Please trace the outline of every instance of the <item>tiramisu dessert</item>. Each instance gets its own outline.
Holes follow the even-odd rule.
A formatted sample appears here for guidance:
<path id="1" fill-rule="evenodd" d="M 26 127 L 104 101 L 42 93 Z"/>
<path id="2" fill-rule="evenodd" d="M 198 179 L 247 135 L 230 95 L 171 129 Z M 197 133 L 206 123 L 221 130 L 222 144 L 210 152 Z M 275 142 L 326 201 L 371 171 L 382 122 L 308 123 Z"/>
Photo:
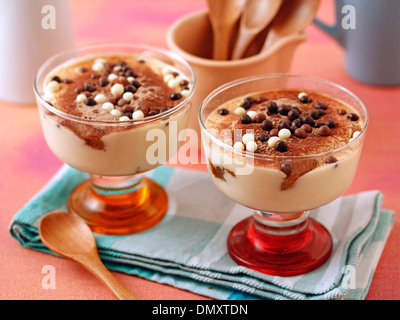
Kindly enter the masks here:
<path id="1" fill-rule="evenodd" d="M 163 153 L 156 158 L 168 160 L 172 154 L 168 151 L 176 150 L 177 146 L 170 148 L 170 143 L 178 144 L 176 140 L 170 142 L 169 135 L 170 124 L 174 121 L 174 128 L 178 133 L 186 128 L 189 114 L 189 102 L 185 103 L 193 88 L 193 80 L 192 75 L 153 57 L 118 52 L 84 56 L 80 58 L 72 59 L 58 66 L 49 72 L 44 82 L 41 96 L 51 107 L 40 115 L 46 140 L 53 152 L 66 163 L 82 171 L 93 174 L 111 176 L 129 175 L 146 171 L 160 165 L 148 159 L 147 149 L 155 141 L 147 136 L 150 129 L 164 132 L 166 145 L 164 150 L 157 151 Z"/>
<path id="2" fill-rule="evenodd" d="M 235 201 L 250 208 L 262 211 L 279 213 L 298 212 L 315 208 L 334 200 L 349 187 L 355 174 L 360 152 L 360 143 L 356 139 L 364 129 L 365 124 L 358 113 L 349 105 L 325 94 L 301 89 L 281 89 L 283 90 L 259 92 L 240 97 L 224 103 L 210 113 L 204 123 L 206 130 L 216 139 L 204 138 L 204 144 L 213 180 L 220 190 Z"/>

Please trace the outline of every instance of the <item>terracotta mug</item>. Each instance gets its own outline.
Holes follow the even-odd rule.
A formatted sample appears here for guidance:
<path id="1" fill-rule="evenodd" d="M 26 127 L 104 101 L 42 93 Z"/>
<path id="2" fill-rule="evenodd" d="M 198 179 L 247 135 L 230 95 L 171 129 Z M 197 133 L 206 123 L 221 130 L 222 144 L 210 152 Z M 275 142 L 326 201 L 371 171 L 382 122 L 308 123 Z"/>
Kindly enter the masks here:
<path id="1" fill-rule="evenodd" d="M 289 72 L 292 60 L 295 50 L 298 45 L 306 40 L 306 35 L 302 33 L 290 35 L 280 40 L 270 48 L 257 54 L 241 59 L 224 61 L 216 60 L 212 60 L 212 46 L 213 38 L 211 25 L 206 11 L 198 11 L 184 16 L 171 25 L 167 32 L 166 41 L 170 50 L 180 55 L 190 64 L 194 71 L 197 79 L 196 91 L 194 94 L 192 102 L 191 117 L 189 121 L 189 128 L 194 129 L 198 137 L 198 148 L 200 148 L 200 128 L 198 122 L 198 112 L 201 104 L 208 94 L 218 87 L 225 83 L 241 78 L 254 75 L 274 73 L 284 73 Z M 259 37 L 260 42 L 257 46 L 261 49 L 264 38 Z"/>

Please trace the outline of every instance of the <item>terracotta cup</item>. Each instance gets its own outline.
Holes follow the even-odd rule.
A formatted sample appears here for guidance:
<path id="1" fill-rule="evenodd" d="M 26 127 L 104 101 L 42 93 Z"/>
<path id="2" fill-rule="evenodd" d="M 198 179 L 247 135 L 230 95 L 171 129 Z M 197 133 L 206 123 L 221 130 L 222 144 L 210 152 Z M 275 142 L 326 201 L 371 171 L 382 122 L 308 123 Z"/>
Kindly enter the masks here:
<path id="1" fill-rule="evenodd" d="M 172 24 L 167 31 L 166 41 L 170 50 L 180 55 L 190 64 L 194 71 L 197 79 L 196 91 L 193 97 L 193 103 L 191 111 L 191 117 L 189 121 L 189 128 L 196 130 L 199 139 L 198 146 L 200 149 L 200 128 L 198 122 L 198 113 L 200 105 L 207 95 L 222 84 L 241 78 L 254 75 L 276 73 L 286 73 L 290 71 L 291 63 L 295 50 L 299 44 L 306 40 L 306 35 L 302 33 L 290 35 L 278 41 L 270 48 L 254 55 L 247 53 L 247 57 L 237 60 L 230 60 L 224 61 L 211 59 L 213 38 L 211 25 L 208 18 L 207 11 L 198 11 L 184 16 Z M 256 44 L 251 48 L 254 50 L 261 49 L 265 36 L 261 34 L 256 40 Z"/>

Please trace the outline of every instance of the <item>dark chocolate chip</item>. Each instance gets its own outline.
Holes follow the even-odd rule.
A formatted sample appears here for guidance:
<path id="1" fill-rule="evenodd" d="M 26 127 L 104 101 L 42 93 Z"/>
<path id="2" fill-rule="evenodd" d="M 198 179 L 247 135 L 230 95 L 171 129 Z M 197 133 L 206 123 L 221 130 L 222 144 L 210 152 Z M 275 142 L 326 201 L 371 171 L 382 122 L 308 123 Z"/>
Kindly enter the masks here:
<path id="1" fill-rule="evenodd" d="M 241 114 L 240 120 L 242 124 L 248 124 L 252 123 L 252 119 L 251 118 L 248 114 L 243 114 L 242 116 Z"/>
<path id="2" fill-rule="evenodd" d="M 262 123 L 265 119 L 266 121 L 266 116 L 265 114 L 260 112 L 259 114 L 258 112 L 254 118 L 254 122 L 257 123 Z"/>
<path id="3" fill-rule="evenodd" d="M 297 128 L 294 132 L 294 135 L 299 138 L 302 139 L 306 138 L 306 132 L 302 129 L 301 128 Z"/>
<path id="4" fill-rule="evenodd" d="M 305 103 L 309 103 L 313 101 L 307 96 L 305 95 L 300 98 L 300 102 Z"/>
<path id="5" fill-rule="evenodd" d="M 289 129 L 289 130 L 291 129 L 291 125 L 287 122 L 283 120 L 279 123 L 278 128 L 280 130 L 285 129 Z"/>
<path id="6" fill-rule="evenodd" d="M 264 120 L 261 124 L 261 128 L 266 131 L 268 131 L 272 129 L 273 124 L 271 120 L 268 119 Z"/>
<path id="7" fill-rule="evenodd" d="M 288 148 L 286 143 L 284 141 L 280 140 L 278 141 L 277 141 L 275 145 L 275 149 L 280 152 L 286 152 Z"/>
<path id="8" fill-rule="evenodd" d="M 279 132 L 280 131 L 276 128 L 273 129 L 272 128 L 269 132 L 269 134 L 272 138 L 272 136 L 278 136 Z"/>
<path id="9" fill-rule="evenodd" d="M 324 122 L 320 121 L 315 121 L 314 126 L 315 128 L 319 128 L 324 125 Z"/>
<path id="10" fill-rule="evenodd" d="M 61 78 L 58 76 L 53 76 L 51 79 L 51 81 L 55 81 L 59 83 L 61 83 Z"/>
<path id="11" fill-rule="evenodd" d="M 127 77 L 135 77 L 136 75 L 133 70 L 129 70 L 125 72 L 124 76 Z"/>
<path id="12" fill-rule="evenodd" d="M 278 107 L 278 112 L 279 114 L 284 115 L 286 116 L 288 113 L 290 109 L 290 106 L 286 105 L 287 104 L 283 104 Z"/>
<path id="13" fill-rule="evenodd" d="M 132 114 L 134 113 L 130 112 L 123 112 L 123 115 L 128 117 L 128 118 L 132 119 Z"/>
<path id="14" fill-rule="evenodd" d="M 256 102 L 259 103 L 263 102 L 267 100 L 264 96 L 259 96 L 256 98 Z"/>
<path id="15" fill-rule="evenodd" d="M 298 118 L 292 121 L 292 126 L 297 127 L 295 128 L 299 128 L 301 127 L 303 123 L 301 119 L 302 118 Z"/>
<path id="16" fill-rule="evenodd" d="M 182 94 L 178 92 L 173 92 L 172 94 L 171 92 L 170 99 L 173 100 L 178 100 L 182 98 Z"/>
<path id="17" fill-rule="evenodd" d="M 313 118 L 311 117 L 313 116 L 308 115 L 303 118 L 302 119 L 303 123 L 306 124 L 311 125 L 309 126 L 314 126 L 315 122 Z"/>
<path id="18" fill-rule="evenodd" d="M 309 115 L 315 120 L 318 120 L 320 118 L 320 114 L 319 110 L 315 110 L 311 111 Z"/>
<path id="19" fill-rule="evenodd" d="M 349 113 L 347 116 L 348 119 L 352 121 L 356 121 L 360 118 L 359 117 L 357 114 L 353 113 Z"/>
<path id="20" fill-rule="evenodd" d="M 130 112 L 132 113 L 134 109 L 133 106 L 126 104 L 127 105 L 123 105 L 121 109 L 121 110 L 124 114 L 126 112 Z M 121 102 L 121 99 L 120 100 Z"/>
<path id="21" fill-rule="evenodd" d="M 251 103 L 247 101 L 243 101 L 240 105 L 240 107 L 245 108 L 243 109 L 247 110 L 251 107 Z"/>
<path id="22" fill-rule="evenodd" d="M 270 137 L 269 135 L 265 133 L 261 133 L 258 138 L 258 139 L 260 142 L 264 142 L 268 141 Z"/>
<path id="23" fill-rule="evenodd" d="M 98 82 L 99 86 L 102 87 L 106 86 L 109 82 L 107 78 L 105 77 L 101 77 Z"/>
<path id="24" fill-rule="evenodd" d="M 281 171 L 287 175 L 285 176 L 290 176 L 292 171 L 292 164 L 290 163 L 282 163 L 280 167 Z"/>
<path id="25" fill-rule="evenodd" d="M 329 119 L 325 122 L 325 126 L 326 125 L 330 128 L 334 128 L 336 125 L 337 124 L 333 121 L 335 120 Z"/>
<path id="26" fill-rule="evenodd" d="M 249 96 L 245 98 L 244 97 L 244 102 L 247 102 L 251 104 L 251 105 L 255 103 L 256 103 L 256 99 L 252 98 L 254 97 Z"/>
<path id="27" fill-rule="evenodd" d="M 136 92 L 137 90 L 135 86 L 131 85 L 127 85 L 126 87 L 125 85 L 125 92 L 137 93 Z"/>
<path id="28" fill-rule="evenodd" d="M 126 105 L 130 103 L 124 99 L 119 99 L 117 105 L 121 107 Z"/>
<path id="29" fill-rule="evenodd" d="M 312 131 L 312 129 L 310 125 L 308 124 L 304 124 L 301 126 L 301 130 L 302 129 L 307 133 L 313 132 Z"/>
<path id="30" fill-rule="evenodd" d="M 90 97 L 85 100 L 85 104 L 89 106 L 93 106 L 97 104 L 95 100 L 93 99 L 95 98 Z"/>
<path id="31" fill-rule="evenodd" d="M 290 121 L 294 121 L 295 119 L 299 118 L 300 114 L 297 110 L 293 110 L 293 109 L 288 112 L 288 117 Z"/>
<path id="32" fill-rule="evenodd" d="M 326 110 L 327 108 L 327 107 L 324 103 L 320 102 L 318 102 L 313 106 L 317 109 L 319 109 Z"/>
<path id="33" fill-rule="evenodd" d="M 330 135 L 330 131 L 331 131 L 329 127 L 326 125 L 322 125 L 318 130 L 318 134 L 322 136 L 328 136 Z"/>
<path id="34" fill-rule="evenodd" d="M 92 73 L 90 76 L 91 79 L 98 79 L 102 76 L 100 74 L 96 73 Z"/>
<path id="35" fill-rule="evenodd" d="M 336 157 L 332 156 L 330 156 L 326 159 L 326 163 L 330 164 L 332 163 L 336 163 L 337 161 Z"/>
<path id="36" fill-rule="evenodd" d="M 229 111 L 225 108 L 220 109 L 218 110 L 218 114 L 224 116 L 229 114 Z"/>
<path id="37" fill-rule="evenodd" d="M 150 110 L 148 114 L 148 116 L 153 116 L 159 114 L 159 111 L 155 110 Z"/>
<path id="38" fill-rule="evenodd" d="M 189 81 L 185 79 L 184 79 L 180 82 L 180 86 L 182 87 L 186 87 L 189 83 Z"/>
<path id="39" fill-rule="evenodd" d="M 140 87 L 141 87 L 141 83 L 137 80 L 136 79 L 131 82 L 129 83 L 132 85 L 137 89 Z"/>
<path id="40" fill-rule="evenodd" d="M 84 89 L 83 90 L 83 86 L 77 86 L 74 90 L 74 92 L 78 94 L 82 93 Z"/>
<path id="41" fill-rule="evenodd" d="M 84 89 L 84 91 L 93 92 L 97 89 L 96 88 L 94 84 L 95 83 L 93 83 L 89 81 L 85 82 L 83 87 Z"/>
<path id="42" fill-rule="evenodd" d="M 272 114 L 277 112 L 278 111 L 278 107 L 276 102 L 274 101 L 268 101 L 267 106 L 267 110 Z"/>

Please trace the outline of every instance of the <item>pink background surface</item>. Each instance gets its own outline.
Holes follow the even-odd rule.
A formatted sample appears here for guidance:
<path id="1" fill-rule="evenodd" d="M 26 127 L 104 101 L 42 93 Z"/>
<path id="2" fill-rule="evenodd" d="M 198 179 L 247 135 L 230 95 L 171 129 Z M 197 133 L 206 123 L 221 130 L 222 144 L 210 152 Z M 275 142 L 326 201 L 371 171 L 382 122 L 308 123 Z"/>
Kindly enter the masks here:
<path id="1" fill-rule="evenodd" d="M 16 105 L 0 101 L 0 135 L 1 139 L 0 166 L 0 299 L 114 299 L 113 295 L 88 272 L 72 262 L 46 254 L 23 248 L 9 235 L 8 228 L 13 216 L 30 198 L 42 188 L 62 164 L 49 150 L 44 140 L 35 106 Z M 306 30 L 309 38 L 296 52 L 292 72 L 321 77 L 347 87 L 363 100 L 370 112 L 370 124 L 357 174 L 351 187 L 345 194 L 350 194 L 373 189 L 379 189 L 385 196 L 384 207 L 399 212 L 400 206 L 398 198 L 400 189 L 399 150 L 400 133 L 397 122 L 400 117 L 400 88 L 379 88 L 360 83 L 348 76 L 344 69 L 344 51 L 333 40 L 311 25 Z M 171 0 L 167 1 L 147 0 L 112 0 L 71 0 L 76 46 L 106 41 L 140 43 L 166 48 L 165 38 L 166 30 L 170 24 L 183 15 L 192 11 L 206 8 L 206 0 Z M 400 299 L 400 268 L 399 246 L 400 240 L 400 222 L 397 214 L 394 226 L 374 275 L 367 299 Z M 193 293 L 115 272 L 115 276 L 144 299 L 208 299 Z M 41 287 L 42 269 L 46 264 L 56 267 L 56 290 L 46 290 Z M 329 23 L 333 21 L 333 0 L 322 0 L 318 16 Z M 206 170 L 205 166 L 195 166 L 200 170 Z"/>

